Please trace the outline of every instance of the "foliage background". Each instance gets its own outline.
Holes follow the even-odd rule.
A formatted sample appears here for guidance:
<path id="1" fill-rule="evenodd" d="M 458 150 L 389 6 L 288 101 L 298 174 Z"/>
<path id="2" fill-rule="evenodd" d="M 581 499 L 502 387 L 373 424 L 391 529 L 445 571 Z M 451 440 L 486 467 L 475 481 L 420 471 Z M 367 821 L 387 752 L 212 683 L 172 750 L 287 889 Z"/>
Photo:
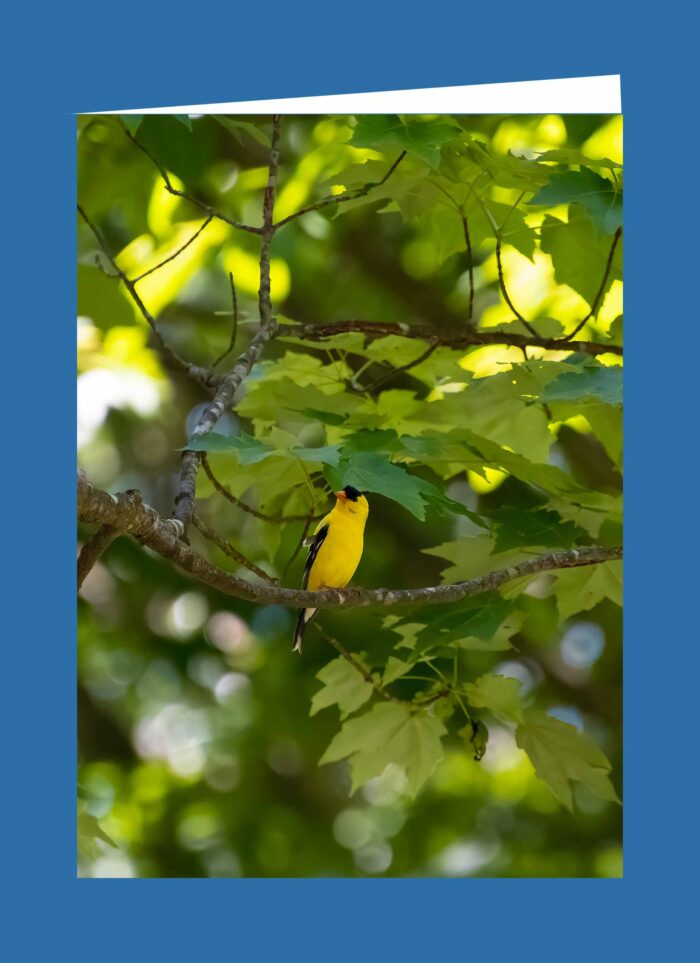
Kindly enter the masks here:
<path id="1" fill-rule="evenodd" d="M 503 724 L 492 725 L 488 753 L 478 764 L 455 735 L 447 742 L 445 759 L 414 802 L 409 799 L 400 773 L 392 769 L 350 798 L 347 765 L 316 765 L 339 725 L 335 708 L 309 718 L 309 703 L 320 685 L 314 677 L 333 653 L 311 629 L 302 660 L 289 653 L 293 612 L 227 600 L 193 583 L 132 541 L 115 541 L 82 589 L 79 613 L 79 719 L 81 820 L 88 840 L 98 824 L 119 846 L 89 841 L 80 857 L 84 875 L 188 876 L 389 875 L 609 876 L 621 874 L 620 808 L 577 785 L 573 814 L 559 806 Z M 428 323 L 443 332 L 463 323 L 470 295 L 464 257 L 439 219 L 407 222 L 370 197 L 340 214 L 313 212 L 278 236 L 273 253 L 273 297 L 278 312 L 303 322 L 354 317 Z M 119 286 L 95 266 L 95 242 L 81 229 L 79 237 L 80 461 L 94 484 L 113 490 L 136 488 L 165 512 L 172 502 L 179 454 L 203 400 L 191 383 L 164 373 L 143 325 Z M 509 651 L 463 653 L 468 679 L 488 670 L 519 678 L 526 696 L 591 733 L 612 761 L 619 788 L 621 745 L 621 612 L 603 591 L 592 607 L 563 620 L 547 588 L 528 598 L 528 617 Z M 79 199 L 99 223 L 125 271 L 143 271 L 183 243 L 202 218 L 162 190 L 158 174 L 113 119 L 79 119 Z M 214 222 L 197 243 L 144 284 L 142 293 L 171 345 L 204 364 L 226 348 L 231 327 L 227 270 L 235 274 L 243 322 L 255 319 L 257 279 L 256 241 Z M 255 224 L 266 170 L 265 119 L 231 129 L 212 119 L 145 118 L 137 135 L 188 189 L 225 199 L 227 208 Z M 360 584 L 437 585 L 446 559 L 420 551 L 475 533 L 468 519 L 429 512 L 426 525 L 387 499 L 374 497 Z M 588 158 L 621 160 L 619 117 L 490 118 L 463 119 L 496 158 L 558 148 L 581 149 Z M 323 183 L 350 163 L 350 126 L 344 118 L 296 118 L 285 121 L 278 219 L 324 192 Z M 518 426 L 519 440 L 588 488 L 614 495 L 621 487 L 607 427 L 617 418 L 614 404 L 584 422 L 575 410 L 556 420 L 544 457 L 539 433 Z M 512 298 L 543 334 L 552 316 L 572 327 L 587 307 L 581 291 L 555 281 L 548 255 L 536 251 L 533 262 L 510 243 L 503 251 Z M 299 538 L 301 523 L 269 527 L 210 497 L 206 516 L 260 564 L 283 568 Z M 479 512 L 535 505 L 528 485 L 486 471 L 453 480 L 449 494 Z M 512 318 L 499 293 L 493 244 L 475 250 L 476 316 L 484 329 Z M 524 359 L 516 348 L 464 351 L 464 375 L 493 376 Z M 332 631 L 352 650 L 366 645 L 370 616 L 352 609 L 327 616 Z M 589 336 L 615 338 L 621 309 L 620 281 L 613 281 Z M 414 370 L 386 386 L 424 396 L 431 383 L 454 384 L 434 368 L 417 385 Z M 305 373 L 279 343 L 270 350 L 278 377 L 285 373 L 303 387 Z M 314 345 L 311 352 L 339 377 L 358 361 Z M 488 424 L 489 405 L 483 405 L 481 433 L 507 445 L 507 425 Z M 582 273 L 586 292 L 598 283 L 604 258 Z M 252 426 L 229 415 L 218 429 L 229 435 Z M 409 397 L 392 395 L 382 415 L 405 419 L 398 406 Z M 527 219 L 572 215 L 552 205 Z M 303 559 L 297 557 L 285 584 L 297 584 Z M 225 474 L 233 456 L 219 455 L 216 468 Z M 314 425 L 303 443 L 321 443 Z M 499 203 L 516 200 L 504 186 Z M 387 369 L 368 367 L 374 379 Z M 212 494 L 200 479 L 199 495 Z"/>

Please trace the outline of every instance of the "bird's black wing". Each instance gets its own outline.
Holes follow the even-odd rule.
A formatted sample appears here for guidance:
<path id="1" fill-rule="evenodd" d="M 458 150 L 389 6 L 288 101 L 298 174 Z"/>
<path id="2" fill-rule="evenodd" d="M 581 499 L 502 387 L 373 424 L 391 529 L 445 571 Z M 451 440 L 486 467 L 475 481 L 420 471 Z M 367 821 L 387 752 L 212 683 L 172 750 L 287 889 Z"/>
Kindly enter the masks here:
<path id="1" fill-rule="evenodd" d="M 309 541 L 309 548 L 303 575 L 303 588 L 306 589 L 310 572 L 317 556 L 318 552 L 328 533 L 329 527 L 326 523 Z"/>

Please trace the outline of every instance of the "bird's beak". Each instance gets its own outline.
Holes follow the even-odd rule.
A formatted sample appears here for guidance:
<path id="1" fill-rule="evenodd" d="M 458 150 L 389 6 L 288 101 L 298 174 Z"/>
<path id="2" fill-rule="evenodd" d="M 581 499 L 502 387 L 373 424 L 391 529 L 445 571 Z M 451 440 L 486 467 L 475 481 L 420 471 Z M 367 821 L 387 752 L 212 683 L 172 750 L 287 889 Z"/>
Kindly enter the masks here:
<path id="1" fill-rule="evenodd" d="M 334 493 L 337 499 L 341 501 L 347 501 L 347 497 L 346 493 L 342 490 L 334 492 Z"/>

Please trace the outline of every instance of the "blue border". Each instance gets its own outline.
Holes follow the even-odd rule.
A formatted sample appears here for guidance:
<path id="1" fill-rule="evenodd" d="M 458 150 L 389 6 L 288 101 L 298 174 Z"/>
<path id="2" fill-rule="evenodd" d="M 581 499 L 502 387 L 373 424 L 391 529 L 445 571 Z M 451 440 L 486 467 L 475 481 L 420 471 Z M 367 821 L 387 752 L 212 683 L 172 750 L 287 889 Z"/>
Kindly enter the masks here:
<path id="1" fill-rule="evenodd" d="M 5 432 L 11 475 L 3 519 L 5 558 L 11 577 L 9 624 L 3 633 L 5 728 L 3 854 L 16 908 L 9 915 L 21 951 L 11 958 L 38 960 L 69 952 L 73 959 L 192 959 L 217 949 L 243 958 L 372 959 L 385 955 L 424 960 L 456 951 L 471 957 L 581 960 L 627 952 L 634 960 L 682 946 L 690 928 L 689 844 L 698 831 L 691 780 L 697 757 L 696 726 L 690 715 L 697 692 L 697 618 L 680 608 L 695 589 L 697 565 L 691 546 L 692 501 L 687 519 L 673 512 L 674 485 L 692 490 L 690 457 L 698 431 L 683 426 L 683 414 L 696 410 L 695 274 L 693 140 L 697 140 L 695 114 L 667 84 L 693 63 L 692 31 L 674 20 L 674 3 L 664 5 L 665 22 L 625 21 L 624 8 L 555 4 L 436 4 L 411 10 L 358 2 L 337 8 L 330 5 L 238 8 L 96 7 L 90 4 L 72 23 L 65 8 L 33 13 L 30 29 L 10 22 L 7 47 L 21 54 L 5 94 L 14 104 L 5 117 L 4 236 L 17 262 L 4 277 L 6 347 L 3 369 Z M 625 879 L 621 881 L 412 880 L 76 881 L 74 875 L 74 611 L 74 111 L 589 75 L 622 73 L 626 139 L 627 422 Z M 665 56 L 672 72 L 663 91 Z"/>

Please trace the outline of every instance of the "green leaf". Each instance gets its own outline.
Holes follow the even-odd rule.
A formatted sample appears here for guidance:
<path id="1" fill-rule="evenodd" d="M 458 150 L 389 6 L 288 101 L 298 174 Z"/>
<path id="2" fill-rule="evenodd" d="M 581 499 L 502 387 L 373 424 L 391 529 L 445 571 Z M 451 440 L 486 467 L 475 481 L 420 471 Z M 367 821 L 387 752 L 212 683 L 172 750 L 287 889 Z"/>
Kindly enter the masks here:
<path id="1" fill-rule="evenodd" d="M 586 533 L 572 521 L 564 521 L 558 513 L 547 509 L 521 509 L 510 506 L 504 506 L 490 515 L 496 535 L 494 552 L 503 552 L 516 548 L 537 546 L 558 547 L 569 547 L 586 538 Z"/>
<path id="2" fill-rule="evenodd" d="M 623 598 L 622 561 L 611 561 L 596 565 L 564 570 L 559 570 L 552 574 L 556 575 L 555 591 L 560 618 L 564 620 L 581 611 L 591 609 L 604 598 L 608 598 L 622 608 Z"/>
<path id="3" fill-rule="evenodd" d="M 553 149 L 539 154 L 538 158 L 540 162 L 554 162 L 564 164 L 568 166 L 577 165 L 593 168 L 604 169 L 617 172 L 622 170 L 622 165 L 607 158 L 595 159 L 589 157 L 583 154 L 580 150 L 573 148 L 562 148 L 558 149 Z"/>
<path id="4" fill-rule="evenodd" d="M 244 432 L 237 436 L 225 436 L 215 432 L 210 433 L 190 439 L 183 450 L 212 452 L 235 451 L 240 465 L 254 464 L 261 461 L 271 455 L 276 453 L 276 449 L 270 447 L 264 444 L 256 438 L 248 435 Z"/>
<path id="5" fill-rule="evenodd" d="M 523 722 L 523 711 L 519 691 L 522 683 L 516 679 L 499 675 L 485 674 L 473 682 L 465 685 L 464 689 L 470 706 L 487 709 L 503 721 Z"/>
<path id="6" fill-rule="evenodd" d="M 545 781 L 559 801 L 570 810 L 574 809 L 571 783 L 576 781 L 584 784 L 602 799 L 615 802 L 619 800 L 609 777 L 611 766 L 607 758 L 590 737 L 570 725 L 541 712 L 527 712 L 524 723 L 516 729 L 516 744 L 528 754 L 538 776 Z"/>
<path id="7" fill-rule="evenodd" d="M 541 188 L 528 203 L 532 205 L 553 207 L 557 205 L 578 202 L 583 206 L 598 231 L 604 234 L 612 234 L 622 223 L 622 194 L 610 181 L 586 167 L 582 167 L 579 171 L 570 171 L 553 175 L 548 184 Z"/>
<path id="8" fill-rule="evenodd" d="M 101 851 L 97 843 L 99 841 L 103 842 L 114 848 L 118 848 L 117 843 L 102 830 L 97 819 L 87 811 L 85 804 L 81 802 L 78 807 L 77 826 L 77 839 L 79 856 L 89 860 L 94 860 L 100 855 Z"/>
<path id="9" fill-rule="evenodd" d="M 333 466 L 337 466 L 340 458 L 340 447 L 337 445 L 328 445 L 312 448 L 293 448 L 292 453 L 303 462 L 319 462 Z"/>
<path id="10" fill-rule="evenodd" d="M 354 451 L 348 459 L 344 458 L 339 468 L 326 477 L 335 487 L 350 485 L 362 491 L 380 494 L 398 503 L 422 522 L 425 518 L 425 506 L 429 505 L 442 514 L 463 514 L 483 527 L 484 523 L 479 516 L 469 510 L 462 504 L 446 496 L 441 489 L 421 477 L 410 474 L 403 468 L 390 462 L 386 456 L 376 451 Z"/>
<path id="11" fill-rule="evenodd" d="M 542 402 L 575 401 L 580 404 L 595 404 L 599 402 L 612 406 L 620 406 L 622 402 L 622 367 L 597 364 L 583 367 L 576 371 L 561 374 L 543 389 L 541 396 Z"/>
<path id="12" fill-rule="evenodd" d="M 385 670 L 382 679 L 382 684 L 386 686 L 397 679 L 402 677 L 414 667 L 415 663 L 402 660 L 392 655 L 388 658 Z"/>
<path id="13" fill-rule="evenodd" d="M 268 135 L 254 123 L 227 116 L 219 115 L 212 115 L 213 118 L 235 136 L 238 141 L 242 141 L 241 134 L 245 133 L 262 146 L 266 148 L 270 148 L 270 139 Z"/>
<path id="14" fill-rule="evenodd" d="M 344 424 L 347 417 L 343 414 L 337 414 L 316 409 L 310 408 L 305 408 L 298 411 L 298 413 L 311 420 L 319 421 L 325 424 L 333 426 L 340 426 Z"/>
<path id="15" fill-rule="evenodd" d="M 513 611 L 515 602 L 504 598 L 496 593 L 491 593 L 472 600 L 465 600 L 447 612 L 439 611 L 440 607 L 428 606 L 412 614 L 411 618 L 426 623 L 424 628 L 418 632 L 414 653 L 421 653 L 436 647 L 455 645 L 464 648 L 471 648 L 467 643 L 472 637 L 488 644 L 496 634 L 503 623 Z M 476 646 L 484 651 L 490 649 L 489 645 Z"/>
<path id="16" fill-rule="evenodd" d="M 611 245 L 610 238 L 599 235 L 583 208 L 577 204 L 570 206 L 568 224 L 550 215 L 545 216 L 540 232 L 541 249 L 552 257 L 556 281 L 560 284 L 566 284 L 579 293 L 589 304 L 593 304 L 602 281 Z M 621 278 L 622 257 L 620 244 L 618 243 L 603 293 L 607 291 L 614 280 Z"/>
<path id="17" fill-rule="evenodd" d="M 407 705 L 383 702 L 374 706 L 369 712 L 346 721 L 341 730 L 334 738 L 321 759 L 320 764 L 333 762 L 349 756 L 352 775 L 352 791 L 381 774 L 390 763 L 400 766 L 406 771 L 408 792 L 413 798 L 433 772 L 443 755 L 441 740 L 446 731 L 441 721 L 424 709 L 416 711 Z"/>
<path id="18" fill-rule="evenodd" d="M 419 157 L 432 167 L 436 167 L 440 160 L 440 150 L 443 144 L 455 137 L 458 132 L 457 128 L 439 120 L 403 119 L 396 115 L 368 115 L 359 116 L 351 141 L 352 146 L 386 151 L 392 149 L 409 151 Z"/>
<path id="19" fill-rule="evenodd" d="M 192 122 L 191 118 L 187 115 L 177 114 L 173 114 L 174 119 L 178 121 L 183 125 L 191 132 L 192 130 Z"/>
<path id="20" fill-rule="evenodd" d="M 338 705 L 342 720 L 358 709 L 370 699 L 374 691 L 372 684 L 365 680 L 355 667 L 342 657 L 337 657 L 315 675 L 325 686 L 313 695 L 309 714 L 313 716 L 322 709 L 334 705 Z M 362 653 L 355 657 L 361 662 L 363 657 Z"/>
<path id="21" fill-rule="evenodd" d="M 118 115 L 131 134 L 135 136 L 143 119 L 143 115 L 127 114 Z"/>

